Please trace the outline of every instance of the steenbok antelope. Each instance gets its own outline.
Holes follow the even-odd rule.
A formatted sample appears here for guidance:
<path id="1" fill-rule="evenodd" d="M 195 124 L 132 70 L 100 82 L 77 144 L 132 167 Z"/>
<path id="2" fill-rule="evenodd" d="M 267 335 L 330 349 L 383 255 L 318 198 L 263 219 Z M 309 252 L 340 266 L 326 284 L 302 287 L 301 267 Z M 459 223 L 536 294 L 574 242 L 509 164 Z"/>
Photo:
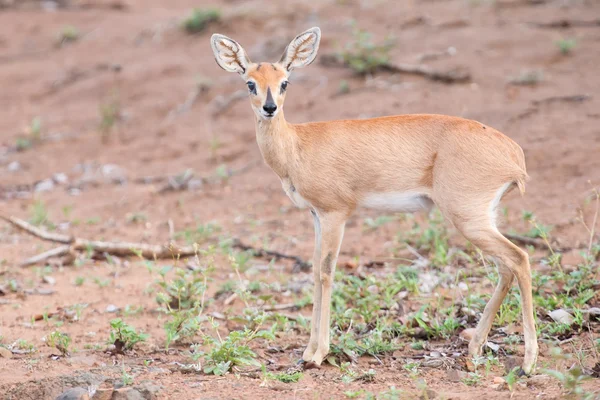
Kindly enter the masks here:
<path id="1" fill-rule="evenodd" d="M 358 206 L 401 212 L 412 212 L 436 205 L 441 211 L 468 240 L 498 261 L 499 283 L 485 309 L 469 346 L 469 353 L 474 356 L 481 353 L 496 314 L 515 277 L 521 293 L 525 344 L 525 354 L 522 370 L 529 374 L 535 365 L 538 349 L 532 302 L 532 288 L 528 255 L 502 235 L 496 227 L 496 208 L 503 195 L 515 186 L 523 194 L 527 177 L 523 151 L 514 141 L 496 130 L 476 121 L 441 115 L 402 115 L 360 120 L 347 120 L 290 124 L 284 119 L 283 106 L 291 70 L 312 64 L 319 48 L 321 32 L 316 26 L 296 36 L 286 48 L 280 60 L 275 63 L 252 63 L 239 43 L 223 35 L 212 34 L 211 44 L 217 64 L 226 71 L 238 73 L 247 85 L 252 108 L 255 114 L 256 138 L 264 160 L 280 178 L 285 192 L 296 206 L 309 208 L 313 216 L 316 236 L 313 262 L 314 280 L 314 293 L 310 340 L 303 356 L 304 361 L 320 364 L 328 353 L 330 344 L 330 307 L 333 278 L 346 220 Z"/>

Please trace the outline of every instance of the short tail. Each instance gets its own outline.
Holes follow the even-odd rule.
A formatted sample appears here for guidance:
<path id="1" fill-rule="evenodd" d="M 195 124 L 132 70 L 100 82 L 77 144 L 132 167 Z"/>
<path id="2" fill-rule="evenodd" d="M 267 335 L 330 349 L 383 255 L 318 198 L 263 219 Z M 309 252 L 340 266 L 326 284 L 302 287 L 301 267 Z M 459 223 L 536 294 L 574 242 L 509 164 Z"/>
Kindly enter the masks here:
<path id="1" fill-rule="evenodd" d="M 529 177 L 526 172 L 523 172 L 521 176 L 517 177 L 514 182 L 516 184 L 521 195 L 524 195 L 525 191 L 525 184 Z"/>

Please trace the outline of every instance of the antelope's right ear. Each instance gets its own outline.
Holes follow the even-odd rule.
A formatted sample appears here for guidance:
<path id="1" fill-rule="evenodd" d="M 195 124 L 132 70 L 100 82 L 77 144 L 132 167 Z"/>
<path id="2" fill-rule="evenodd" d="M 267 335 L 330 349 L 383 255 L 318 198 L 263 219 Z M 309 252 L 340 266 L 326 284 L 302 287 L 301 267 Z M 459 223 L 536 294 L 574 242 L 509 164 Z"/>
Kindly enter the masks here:
<path id="1" fill-rule="evenodd" d="M 220 67 L 229 72 L 235 72 L 241 75 L 245 74 L 250 61 L 241 45 L 232 39 L 220 34 L 213 34 L 211 38 L 211 45 L 216 62 Z"/>

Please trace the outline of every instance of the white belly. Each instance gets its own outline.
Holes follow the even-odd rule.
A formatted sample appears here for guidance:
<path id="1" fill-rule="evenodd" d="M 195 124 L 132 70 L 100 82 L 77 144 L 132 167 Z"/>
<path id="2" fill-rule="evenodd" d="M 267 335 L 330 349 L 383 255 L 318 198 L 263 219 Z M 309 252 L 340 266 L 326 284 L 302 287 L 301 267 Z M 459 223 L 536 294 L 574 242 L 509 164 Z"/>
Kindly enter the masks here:
<path id="1" fill-rule="evenodd" d="M 297 191 L 289 179 L 281 179 L 283 189 L 287 195 L 291 200 L 297 208 L 312 208 L 311 204 L 302 197 Z"/>
<path id="2" fill-rule="evenodd" d="M 359 204 L 367 208 L 390 211 L 401 212 L 414 212 L 425 209 L 426 210 L 430 209 L 433 203 L 426 194 L 415 192 L 390 192 L 386 193 L 377 193 L 367 194 Z"/>

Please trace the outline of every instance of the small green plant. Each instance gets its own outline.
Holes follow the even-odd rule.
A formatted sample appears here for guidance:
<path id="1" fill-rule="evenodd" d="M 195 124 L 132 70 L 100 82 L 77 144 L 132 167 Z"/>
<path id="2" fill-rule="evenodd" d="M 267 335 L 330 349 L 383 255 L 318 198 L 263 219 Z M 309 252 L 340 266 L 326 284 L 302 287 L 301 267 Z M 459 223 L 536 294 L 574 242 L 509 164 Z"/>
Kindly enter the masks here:
<path id="1" fill-rule="evenodd" d="M 121 379 L 122 379 L 123 386 L 129 386 L 133 385 L 134 381 L 134 380 L 133 376 L 127 373 L 125 369 L 125 364 L 123 364 L 122 369 Z"/>
<path id="2" fill-rule="evenodd" d="M 77 41 L 80 37 L 80 33 L 78 29 L 74 26 L 70 25 L 64 25 L 61 29 L 58 35 L 58 41 L 59 45 L 62 45 Z"/>
<path id="3" fill-rule="evenodd" d="M 200 345 L 193 345 L 191 355 L 192 359 L 196 361 L 203 357 L 204 363 L 203 371 L 208 374 L 223 375 L 230 371 L 233 367 L 247 365 L 259 367 L 261 366 L 260 362 L 256 359 L 256 354 L 252 351 L 248 345 L 252 341 L 257 339 L 274 340 L 274 335 L 275 325 L 269 330 L 259 330 L 259 327 L 253 330 L 246 328 L 242 331 L 232 331 L 224 340 L 221 336 L 218 330 L 219 324 L 212 320 L 211 322 L 217 337 L 216 339 L 211 336 L 204 335 L 204 344 L 210 348 L 207 352 L 202 351 Z"/>
<path id="4" fill-rule="evenodd" d="M 204 30 L 210 23 L 219 21 L 221 17 L 220 11 L 216 9 L 204 9 L 196 8 L 192 10 L 189 16 L 185 18 L 182 24 L 182 28 L 188 33 L 193 34 L 198 33 Z"/>
<path id="5" fill-rule="evenodd" d="M 478 372 L 470 372 L 466 377 L 461 380 L 465 385 L 470 386 L 474 386 L 478 385 L 481 381 L 482 377 Z"/>
<path id="6" fill-rule="evenodd" d="M 591 378 L 590 376 L 584 374 L 582 370 L 578 365 L 564 372 L 545 369 L 542 372 L 558 380 L 563 389 L 567 399 L 574 399 L 591 400 L 596 398 L 595 394 L 586 391 L 582 384 Z"/>
<path id="7" fill-rule="evenodd" d="M 118 94 L 114 93 L 99 105 L 100 123 L 99 125 L 102 142 L 107 143 L 114 128 L 121 118 L 122 114 L 121 106 Z"/>
<path id="8" fill-rule="evenodd" d="M 68 356 L 70 352 L 69 349 L 71 342 L 71 338 L 65 333 L 61 332 L 57 330 L 49 334 L 47 338 L 47 342 L 49 346 L 54 347 L 60 351 L 63 356 Z"/>
<path id="9" fill-rule="evenodd" d="M 294 372 L 284 372 L 278 373 L 266 372 L 265 375 L 267 379 L 275 380 L 279 381 L 283 383 L 295 383 L 299 381 L 304 374 L 300 371 L 296 371 Z"/>
<path id="10" fill-rule="evenodd" d="M 565 55 L 570 54 L 575 47 L 576 45 L 576 39 L 571 39 L 563 38 L 557 41 L 556 40 L 556 45 L 561 53 L 561 54 Z"/>
<path id="11" fill-rule="evenodd" d="M 177 232 L 175 235 L 175 239 L 183 239 L 189 244 L 200 244 L 204 242 L 220 231 L 221 229 L 219 226 L 213 223 L 209 223 L 205 224 L 198 224 L 195 229 L 188 229 L 181 232 Z"/>
<path id="12" fill-rule="evenodd" d="M 544 76 L 543 71 L 539 70 L 522 70 L 518 76 L 510 78 L 509 83 L 515 85 L 530 86 L 534 86 L 543 81 Z"/>
<path id="13" fill-rule="evenodd" d="M 393 41 L 389 38 L 382 44 L 376 44 L 372 42 L 372 36 L 369 32 L 359 29 L 355 24 L 353 27 L 353 40 L 345 45 L 345 49 L 338 54 L 342 62 L 356 73 L 362 75 L 369 74 L 387 66 L 390 58 L 389 53 L 393 45 Z"/>
<path id="14" fill-rule="evenodd" d="M 38 226 L 43 226 L 50 230 L 55 229 L 55 225 L 49 220 L 49 214 L 44 202 L 40 200 L 36 200 L 31 207 L 29 222 L 33 225 Z"/>
<path id="15" fill-rule="evenodd" d="M 135 328 L 127 324 L 119 318 L 110 321 L 111 330 L 109 338 L 109 344 L 114 344 L 117 352 L 122 352 L 125 350 L 131 350 L 137 343 L 145 341 L 150 336 L 143 333 L 138 333 Z"/>

